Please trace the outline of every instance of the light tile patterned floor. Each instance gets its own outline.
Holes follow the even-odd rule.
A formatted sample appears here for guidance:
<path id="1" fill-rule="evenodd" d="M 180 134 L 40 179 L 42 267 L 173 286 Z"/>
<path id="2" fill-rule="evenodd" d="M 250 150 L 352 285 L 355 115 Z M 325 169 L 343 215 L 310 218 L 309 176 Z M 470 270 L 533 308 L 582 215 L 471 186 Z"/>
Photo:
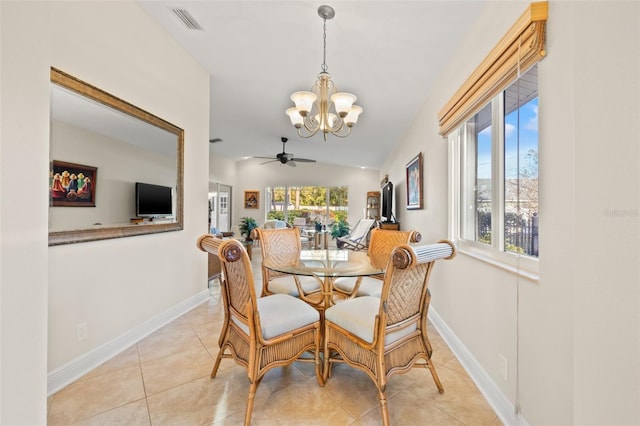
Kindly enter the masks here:
<path id="1" fill-rule="evenodd" d="M 57 425 L 242 425 L 245 411 L 248 385 L 245 369 L 228 360 L 224 360 L 215 380 L 208 377 L 218 350 L 217 341 L 223 318 L 219 286 L 212 286 L 210 300 L 182 316 L 50 397 L 48 403 L 48 425 Z M 270 371 L 258 387 L 252 420 L 254 425 L 379 425 L 381 421 L 375 386 L 366 375 L 345 365 L 338 365 L 324 388 L 319 387 L 310 364 L 295 364 Z M 436 331 L 431 327 L 429 331 L 434 351 L 434 360 L 446 393 L 439 394 L 428 371 L 424 369 L 415 369 L 406 374 L 393 377 L 388 384 L 387 395 L 392 425 L 479 425 L 498 426 L 502 424 Z M 255 280 L 259 280 L 260 251 L 254 247 L 253 263 Z"/>

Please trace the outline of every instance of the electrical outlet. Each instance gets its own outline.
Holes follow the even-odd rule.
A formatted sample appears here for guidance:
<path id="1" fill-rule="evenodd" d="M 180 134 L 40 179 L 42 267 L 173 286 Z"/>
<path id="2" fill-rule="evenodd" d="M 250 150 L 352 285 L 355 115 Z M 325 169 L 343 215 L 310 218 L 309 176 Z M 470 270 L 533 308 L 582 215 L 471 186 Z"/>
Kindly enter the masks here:
<path id="1" fill-rule="evenodd" d="M 86 322 L 84 322 L 76 325 L 76 329 L 77 341 L 78 342 L 82 341 L 86 339 L 88 335 L 88 326 Z"/>
<path id="2" fill-rule="evenodd" d="M 505 382 L 508 380 L 508 363 L 507 359 L 504 355 L 500 354 L 499 353 L 500 365 L 500 373 L 502 377 Z"/>

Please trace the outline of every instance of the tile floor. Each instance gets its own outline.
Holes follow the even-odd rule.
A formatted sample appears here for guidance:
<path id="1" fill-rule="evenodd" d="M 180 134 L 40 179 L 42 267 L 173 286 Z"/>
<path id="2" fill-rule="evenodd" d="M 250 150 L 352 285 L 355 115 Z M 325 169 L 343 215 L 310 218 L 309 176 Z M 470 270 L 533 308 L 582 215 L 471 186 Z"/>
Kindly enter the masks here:
<path id="1" fill-rule="evenodd" d="M 154 333 L 50 397 L 48 401 L 48 425 L 235 425 L 243 423 L 248 386 L 245 369 L 230 360 L 223 360 L 216 379 L 208 377 L 218 352 L 217 341 L 223 318 L 219 285 L 214 281 L 209 300 Z M 376 389 L 368 376 L 345 365 L 338 365 L 324 388 L 319 387 L 310 364 L 297 363 L 290 366 L 272 370 L 266 374 L 257 391 L 252 420 L 254 425 L 381 425 Z M 439 395 L 428 370 L 416 368 L 407 374 L 395 376 L 389 382 L 387 394 L 392 425 L 503 425 L 437 332 L 430 326 L 435 365 L 446 392 Z M 260 251 L 254 247 L 253 256 L 254 276 L 259 280 Z"/>

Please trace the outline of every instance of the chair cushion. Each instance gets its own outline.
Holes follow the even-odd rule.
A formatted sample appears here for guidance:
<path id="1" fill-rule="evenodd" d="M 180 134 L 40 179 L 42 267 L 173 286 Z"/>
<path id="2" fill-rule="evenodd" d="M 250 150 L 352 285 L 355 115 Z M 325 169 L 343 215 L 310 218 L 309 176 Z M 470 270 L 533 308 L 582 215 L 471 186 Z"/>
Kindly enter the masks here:
<path id="1" fill-rule="evenodd" d="M 320 317 L 318 311 L 306 303 L 301 300 L 291 296 L 283 294 L 275 294 L 270 296 L 259 298 L 257 302 L 258 311 L 260 316 L 263 338 L 268 339 L 281 335 L 298 328 L 319 321 Z"/>
<path id="2" fill-rule="evenodd" d="M 381 293 L 383 282 L 382 280 L 366 276 L 362 277 L 362 281 L 356 294 L 357 297 L 368 296 L 381 297 Z M 341 277 L 334 280 L 334 286 L 339 289 L 350 293 L 356 285 L 357 278 L 353 277 Z"/>
<path id="3" fill-rule="evenodd" d="M 268 339 L 282 335 L 303 326 L 319 321 L 320 317 L 318 311 L 301 300 L 291 296 L 283 294 L 275 294 L 257 299 L 257 306 L 260 318 L 262 335 L 264 339 Z M 237 325 L 248 335 L 250 332 L 249 327 L 241 322 L 236 318 L 232 316 L 232 321 Z"/>
<path id="4" fill-rule="evenodd" d="M 374 334 L 375 318 L 379 311 L 380 305 L 380 298 L 371 296 L 362 296 L 335 305 L 325 311 L 325 319 L 337 325 L 369 343 L 373 343 Z M 415 325 L 406 328 L 386 335 L 385 340 L 385 345 L 388 345 L 405 336 L 417 329 Z"/>
<path id="5" fill-rule="evenodd" d="M 273 293 L 286 294 L 296 297 L 299 295 L 297 287 L 293 276 L 280 276 L 271 280 L 268 285 L 268 289 Z M 302 288 L 305 293 L 308 293 L 316 291 L 320 289 L 320 284 L 313 276 L 298 276 Z"/>

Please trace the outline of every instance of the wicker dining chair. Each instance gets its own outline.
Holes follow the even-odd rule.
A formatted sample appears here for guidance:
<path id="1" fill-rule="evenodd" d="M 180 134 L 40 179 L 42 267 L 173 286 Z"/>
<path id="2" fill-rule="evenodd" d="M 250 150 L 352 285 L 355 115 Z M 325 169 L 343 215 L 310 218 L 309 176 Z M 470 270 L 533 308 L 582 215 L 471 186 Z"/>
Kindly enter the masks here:
<path id="1" fill-rule="evenodd" d="M 407 231 L 376 229 L 371 230 L 369 246 L 367 252 L 373 266 L 384 270 L 386 266 L 393 248 L 401 244 L 418 243 L 421 239 L 421 235 L 418 231 L 410 230 Z M 382 290 L 383 275 L 352 278 L 353 277 L 345 277 L 337 278 L 333 283 L 335 291 L 344 295 L 348 298 L 358 296 L 373 296 L 380 297 Z"/>
<path id="2" fill-rule="evenodd" d="M 296 228 L 274 229 L 267 229 L 255 228 L 253 232 L 260 242 L 262 249 L 262 256 L 263 260 L 268 257 L 272 259 L 282 259 L 282 261 L 289 261 L 292 259 L 298 259 L 301 249 L 300 230 Z M 264 296 L 274 294 L 287 294 L 297 297 L 301 294 L 306 295 L 313 293 L 319 292 L 321 287 L 317 279 L 311 276 L 299 276 L 276 272 L 264 267 L 264 261 L 261 267 L 263 280 L 261 295 Z"/>
<path id="3" fill-rule="evenodd" d="M 332 356 L 324 358 L 323 381 L 328 378 L 332 364 L 343 362 L 368 374 L 377 387 L 384 426 L 389 425 L 389 415 L 385 390 L 389 378 L 396 374 L 407 373 L 412 367 L 421 367 L 429 369 L 439 392 L 445 392 L 431 359 L 432 348 L 427 335 L 427 314 L 430 301 L 430 293 L 428 288 L 429 276 L 437 259 L 452 259 L 456 254 L 455 246 L 447 240 L 436 244 L 414 247 L 404 244 L 393 249 L 385 275 L 381 297 L 364 296 L 354 298 L 333 306 L 325 311 L 324 353 Z"/>
<path id="4" fill-rule="evenodd" d="M 315 363 L 315 370 L 318 383 L 323 386 L 319 354 L 320 342 L 320 316 L 318 311 L 301 300 L 288 295 L 280 294 L 257 298 L 250 261 L 247 252 L 239 241 L 231 239 L 223 240 L 207 233 L 198 239 L 197 246 L 202 250 L 219 257 L 223 270 L 222 293 L 224 305 L 224 322 L 218 342 L 220 349 L 211 373 L 211 378 L 215 378 L 222 359 L 231 357 L 238 364 L 246 368 L 250 384 L 244 425 L 250 425 L 256 391 L 265 373 L 271 369 L 291 364 L 296 361 Z M 301 356 L 308 351 L 313 351 L 314 358 Z"/>

